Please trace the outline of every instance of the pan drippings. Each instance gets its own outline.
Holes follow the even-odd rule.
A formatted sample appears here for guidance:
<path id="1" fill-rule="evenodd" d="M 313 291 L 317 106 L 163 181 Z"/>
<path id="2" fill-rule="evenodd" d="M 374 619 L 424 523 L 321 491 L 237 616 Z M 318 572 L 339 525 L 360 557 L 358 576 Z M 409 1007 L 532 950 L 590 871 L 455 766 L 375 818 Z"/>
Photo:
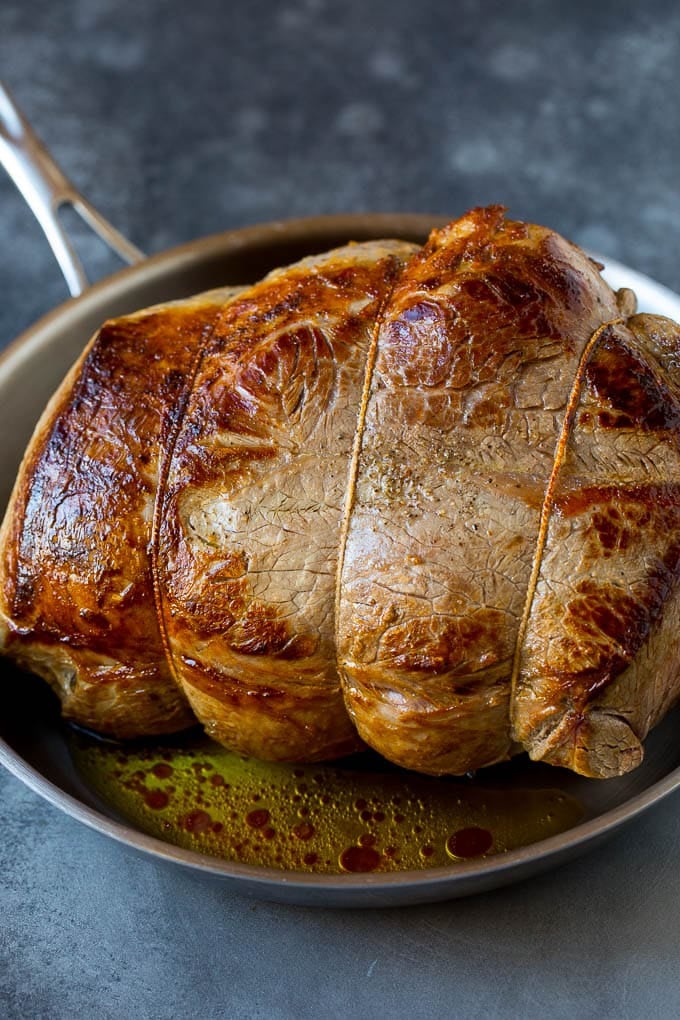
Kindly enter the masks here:
<path id="1" fill-rule="evenodd" d="M 70 742 L 75 765 L 90 787 L 124 817 L 146 833 L 193 851 L 245 864 L 310 873 L 389 872 L 459 865 L 466 861 L 504 853 L 565 831 L 583 818 L 583 809 L 576 799 L 554 788 L 492 787 L 473 779 L 432 779 L 396 770 L 380 771 L 384 764 L 374 756 L 359 756 L 344 764 L 299 766 L 274 764 L 235 755 L 203 736 L 144 747 L 106 743 L 74 731 Z"/>

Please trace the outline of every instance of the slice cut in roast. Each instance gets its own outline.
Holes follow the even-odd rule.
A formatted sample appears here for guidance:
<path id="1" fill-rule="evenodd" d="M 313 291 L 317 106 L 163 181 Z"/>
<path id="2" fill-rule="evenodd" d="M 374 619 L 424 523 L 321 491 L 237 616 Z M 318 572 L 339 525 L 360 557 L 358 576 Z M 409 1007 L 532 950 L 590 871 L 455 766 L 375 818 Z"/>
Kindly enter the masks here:
<path id="1" fill-rule="evenodd" d="M 55 396 L 29 445 L 0 536 L 0 649 L 53 684 L 69 719 L 118 737 L 173 731 L 198 719 L 213 737 L 239 752 L 277 760 L 308 761 L 341 756 L 367 744 L 398 764 L 427 773 L 463 773 L 527 750 L 532 757 L 594 776 L 618 775 L 640 762 L 645 735 L 680 695 L 676 632 L 680 616 L 679 403 L 680 329 L 666 319 L 632 314 L 630 294 L 615 295 L 584 252 L 546 228 L 508 221 L 496 206 L 474 211 L 432 235 L 423 249 L 397 240 L 353 244 L 276 271 L 248 290 L 211 293 L 105 324 Z"/>

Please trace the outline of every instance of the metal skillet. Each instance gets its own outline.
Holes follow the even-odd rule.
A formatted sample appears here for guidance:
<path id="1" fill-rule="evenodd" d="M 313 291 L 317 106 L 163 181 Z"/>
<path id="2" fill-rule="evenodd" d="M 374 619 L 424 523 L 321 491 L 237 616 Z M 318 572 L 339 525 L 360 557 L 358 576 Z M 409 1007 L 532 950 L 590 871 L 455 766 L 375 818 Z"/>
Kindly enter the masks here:
<path id="1" fill-rule="evenodd" d="M 431 216 L 396 214 L 328 216 L 260 225 L 204 238 L 147 259 L 96 212 L 57 168 L 16 107 L 8 92 L 0 85 L 0 158 L 40 220 L 74 297 L 19 337 L 0 357 L 0 507 L 5 505 L 25 446 L 43 406 L 94 330 L 107 318 L 218 286 L 253 282 L 270 269 L 349 241 L 385 237 L 422 241 L 438 220 Z M 11 665 L 0 662 L 2 701 L 0 708 L 0 763 L 43 798 L 76 819 L 132 849 L 227 883 L 240 893 L 288 903 L 350 907 L 388 906 L 438 901 L 492 889 L 552 868 L 600 843 L 680 786 L 680 711 L 676 710 L 649 736 L 644 764 L 630 775 L 607 781 L 588 780 L 558 769 L 549 770 L 551 784 L 582 803 L 584 819 L 561 833 L 506 853 L 444 867 L 363 874 L 311 874 L 247 864 L 201 854 L 151 837 L 123 818 L 91 788 L 73 763 L 66 728 L 46 687 L 14 674 Z M 90 287 L 56 212 L 65 203 L 71 204 L 89 224 L 131 266 Z M 613 286 L 635 289 L 642 309 L 680 318 L 680 297 L 622 266 L 609 262 L 605 274 Z M 524 787 L 545 784 L 546 771 L 520 758 L 505 769 L 504 778 Z"/>

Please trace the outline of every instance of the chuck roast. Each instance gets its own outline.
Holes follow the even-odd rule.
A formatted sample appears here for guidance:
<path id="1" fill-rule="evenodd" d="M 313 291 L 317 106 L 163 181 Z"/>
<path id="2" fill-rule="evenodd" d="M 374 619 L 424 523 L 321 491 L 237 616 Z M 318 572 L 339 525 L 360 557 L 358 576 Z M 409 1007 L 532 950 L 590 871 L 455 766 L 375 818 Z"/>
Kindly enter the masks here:
<path id="1" fill-rule="evenodd" d="M 680 375 L 680 328 L 664 318 L 635 314 L 631 292 L 613 294 L 593 260 L 549 229 L 506 220 L 500 207 L 477 209 L 432 235 L 424 248 L 393 240 L 353 244 L 276 271 L 250 289 L 217 291 L 105 323 L 48 405 L 25 456 L 0 536 L 0 648 L 25 668 L 48 679 L 69 719 L 118 739 L 176 731 L 198 719 L 212 737 L 243 753 L 277 760 L 310 761 L 342 756 L 367 744 L 395 763 L 430 774 L 463 773 L 528 750 L 531 757 L 599 778 L 622 774 L 642 761 L 642 739 L 680 695 L 676 637 L 680 615 Z"/>

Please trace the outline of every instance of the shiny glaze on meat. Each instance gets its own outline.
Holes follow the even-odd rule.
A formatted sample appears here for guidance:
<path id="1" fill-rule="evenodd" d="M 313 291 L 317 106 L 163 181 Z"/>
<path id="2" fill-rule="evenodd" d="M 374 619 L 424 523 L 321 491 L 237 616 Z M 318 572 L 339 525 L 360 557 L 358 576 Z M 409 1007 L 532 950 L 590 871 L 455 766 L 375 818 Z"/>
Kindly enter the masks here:
<path id="1" fill-rule="evenodd" d="M 150 559 L 151 528 L 162 452 L 174 419 L 181 412 L 192 364 L 214 317 L 233 294 L 231 288 L 181 303 L 172 303 L 105 324 L 65 380 L 45 412 L 25 456 L 0 538 L 0 644 L 21 666 L 46 678 L 60 696 L 64 714 L 82 725 L 120 739 L 172 731 L 191 724 L 193 716 L 168 667 L 157 624 Z"/>

